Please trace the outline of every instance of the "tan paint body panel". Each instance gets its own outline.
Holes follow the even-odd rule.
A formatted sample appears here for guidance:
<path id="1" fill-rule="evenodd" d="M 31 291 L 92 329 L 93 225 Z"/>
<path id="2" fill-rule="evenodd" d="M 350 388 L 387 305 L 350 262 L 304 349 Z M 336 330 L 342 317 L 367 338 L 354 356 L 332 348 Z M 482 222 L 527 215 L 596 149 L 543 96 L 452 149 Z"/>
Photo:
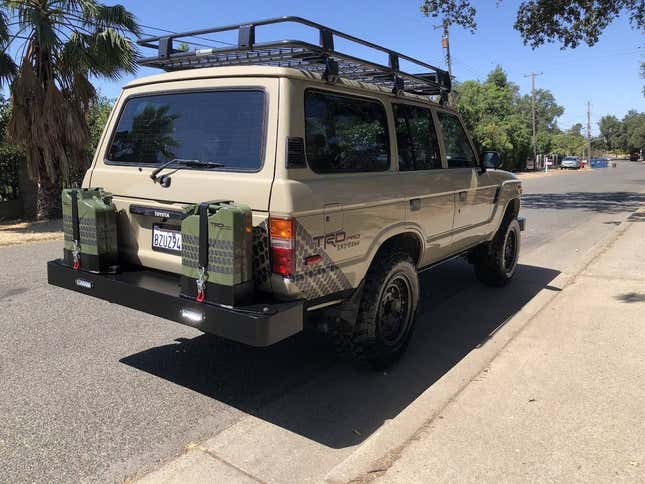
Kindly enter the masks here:
<path id="1" fill-rule="evenodd" d="M 124 90 L 109 120 L 84 186 L 101 186 L 115 194 L 115 204 L 119 212 L 119 237 L 122 253 L 130 261 L 162 270 L 180 273 L 180 257 L 150 250 L 152 218 L 128 213 L 131 203 L 162 208 L 177 208 L 186 204 L 215 199 L 229 199 L 250 205 L 254 211 L 254 226 L 266 221 L 269 215 L 294 217 L 299 227 L 299 243 L 307 247 L 306 254 L 322 253 L 333 270 L 324 279 L 286 279 L 275 275 L 262 287 L 282 297 L 314 299 L 336 288 L 350 289 L 360 284 L 380 246 L 396 234 L 408 233 L 416 236 L 423 250 L 418 262 L 419 267 L 437 262 L 492 238 L 500 224 L 507 204 L 521 195 L 520 182 L 510 173 L 492 169 L 481 175 L 478 169 L 447 169 L 441 135 L 434 113 L 444 169 L 399 173 L 392 102 L 406 102 L 435 110 L 443 108 L 418 96 L 406 95 L 398 98 L 386 90 L 365 84 L 343 80 L 334 85 L 327 84 L 314 74 L 285 68 L 259 67 L 231 67 L 204 69 L 168 73 L 133 81 Z M 257 88 L 267 94 L 264 164 L 259 172 L 237 173 L 222 171 L 180 170 L 173 174 L 171 187 L 163 188 L 149 179 L 152 168 L 108 165 L 104 158 L 119 113 L 127 97 L 176 91 Z M 377 173 L 317 174 L 308 168 L 286 169 L 286 137 L 305 137 L 304 93 L 309 88 L 374 99 L 384 104 L 389 126 L 390 164 L 389 170 Z"/>

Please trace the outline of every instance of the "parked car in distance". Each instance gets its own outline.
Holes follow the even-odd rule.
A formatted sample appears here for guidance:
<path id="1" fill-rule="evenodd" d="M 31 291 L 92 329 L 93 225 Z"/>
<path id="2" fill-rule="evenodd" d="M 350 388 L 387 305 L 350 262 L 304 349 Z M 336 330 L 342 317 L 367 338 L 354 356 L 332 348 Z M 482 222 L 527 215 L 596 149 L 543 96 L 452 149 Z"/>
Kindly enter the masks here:
<path id="1" fill-rule="evenodd" d="M 560 167 L 560 169 L 580 169 L 582 165 L 581 166 L 581 162 L 579 158 L 575 156 L 566 156 L 562 161 Z"/>
<path id="2" fill-rule="evenodd" d="M 633 150 L 630 152 L 629 159 L 631 161 L 638 161 L 640 157 L 640 150 Z"/>

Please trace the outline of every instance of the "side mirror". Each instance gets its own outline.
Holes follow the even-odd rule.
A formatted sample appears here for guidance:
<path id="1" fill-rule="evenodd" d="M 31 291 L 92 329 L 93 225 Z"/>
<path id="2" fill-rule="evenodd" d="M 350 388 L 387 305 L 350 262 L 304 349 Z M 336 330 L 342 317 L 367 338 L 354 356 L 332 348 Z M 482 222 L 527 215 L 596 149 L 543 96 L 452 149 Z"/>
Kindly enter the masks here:
<path id="1" fill-rule="evenodd" d="M 495 151 L 484 151 L 481 156 L 482 164 L 482 168 L 487 169 L 497 169 L 501 167 L 503 163 L 502 157 L 499 152 Z"/>

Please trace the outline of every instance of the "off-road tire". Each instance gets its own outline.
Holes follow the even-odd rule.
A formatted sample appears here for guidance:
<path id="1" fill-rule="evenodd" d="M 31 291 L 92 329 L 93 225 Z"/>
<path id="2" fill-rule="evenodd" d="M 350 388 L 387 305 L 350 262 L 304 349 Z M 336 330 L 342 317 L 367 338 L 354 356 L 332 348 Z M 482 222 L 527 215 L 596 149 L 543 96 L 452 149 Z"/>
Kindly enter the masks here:
<path id="1" fill-rule="evenodd" d="M 478 247 L 474 255 L 474 264 L 475 274 L 478 280 L 485 284 L 493 286 L 502 286 L 507 284 L 512 278 L 516 270 L 519 256 L 520 246 L 520 226 L 517 220 L 514 218 L 504 222 L 491 242 L 482 246 Z M 510 251 L 512 251 L 512 257 L 508 256 Z"/>
<path id="2" fill-rule="evenodd" d="M 411 258 L 408 254 L 394 250 L 378 254 L 366 276 L 362 297 L 353 333 L 345 339 L 345 347 L 350 349 L 355 359 L 367 361 L 375 370 L 387 367 L 397 360 L 405 351 L 412 335 L 419 301 L 420 288 L 416 268 Z M 401 317 L 401 327 L 392 329 L 395 339 L 390 338 L 390 320 L 396 319 L 397 305 L 401 311 L 405 311 L 405 317 Z M 396 295 L 392 295 L 398 292 L 401 301 L 396 302 Z M 391 309 L 390 314 L 386 315 L 388 303 Z"/>

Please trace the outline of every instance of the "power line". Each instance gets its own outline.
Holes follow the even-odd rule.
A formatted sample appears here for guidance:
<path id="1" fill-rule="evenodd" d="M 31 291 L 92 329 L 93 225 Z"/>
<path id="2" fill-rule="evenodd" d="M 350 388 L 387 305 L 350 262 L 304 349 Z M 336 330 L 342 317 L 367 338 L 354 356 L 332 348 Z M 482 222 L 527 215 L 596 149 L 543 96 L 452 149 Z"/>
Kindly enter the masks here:
<path id="1" fill-rule="evenodd" d="M 193 38 L 197 39 L 229 46 L 235 46 L 235 44 L 215 39 L 213 39 L 201 36 L 197 36 L 193 35 L 194 36 L 187 36 L 187 38 Z M 178 34 L 178 32 L 158 27 L 140 24 L 141 27 L 154 30 L 165 33 L 174 34 Z M 193 45 L 197 45 L 204 46 L 202 45 L 189 42 L 185 42 Z M 152 38 L 156 35 L 151 35 Z M 205 47 L 210 47 L 209 45 Z"/>
<path id="2" fill-rule="evenodd" d="M 547 62 L 546 65 L 548 67 L 556 67 L 564 65 L 568 65 L 574 63 L 587 62 L 585 63 L 593 62 L 598 61 L 596 60 L 624 56 L 628 56 L 636 54 L 642 53 L 642 47 L 638 47 L 634 49 L 618 51 L 610 54 L 608 53 L 606 54 L 593 56 L 593 59 L 583 57 L 573 58 L 552 63 Z"/>
<path id="3" fill-rule="evenodd" d="M 636 53 L 645 48 L 645 44 L 633 44 L 628 46 L 623 46 L 617 49 L 603 50 L 594 49 L 594 51 L 590 53 L 593 57 L 594 61 L 599 56 L 607 57 L 615 54 L 628 53 L 632 52 Z M 590 61 L 583 51 L 570 51 L 562 52 L 562 55 L 553 63 L 549 63 L 547 60 L 547 66 L 556 65 L 579 61 Z M 519 61 L 526 59 L 526 54 L 522 56 L 502 57 L 500 61 L 490 62 L 500 64 L 504 63 L 509 64 L 513 64 Z M 545 62 L 541 60 L 540 62 Z"/>
<path id="4" fill-rule="evenodd" d="M 460 65 L 473 74 L 477 77 L 477 79 L 483 78 L 487 77 L 481 73 L 482 72 L 476 69 L 471 65 L 467 63 L 462 60 L 457 58 L 453 55 L 452 56 L 452 62 Z"/>
<path id="5" fill-rule="evenodd" d="M 211 48 L 213 47 L 212 44 L 205 44 L 186 40 L 181 42 L 185 43 L 185 44 L 198 47 Z M 155 37 L 155 35 L 151 33 L 146 32 L 142 32 L 143 35 L 150 37 Z"/>

